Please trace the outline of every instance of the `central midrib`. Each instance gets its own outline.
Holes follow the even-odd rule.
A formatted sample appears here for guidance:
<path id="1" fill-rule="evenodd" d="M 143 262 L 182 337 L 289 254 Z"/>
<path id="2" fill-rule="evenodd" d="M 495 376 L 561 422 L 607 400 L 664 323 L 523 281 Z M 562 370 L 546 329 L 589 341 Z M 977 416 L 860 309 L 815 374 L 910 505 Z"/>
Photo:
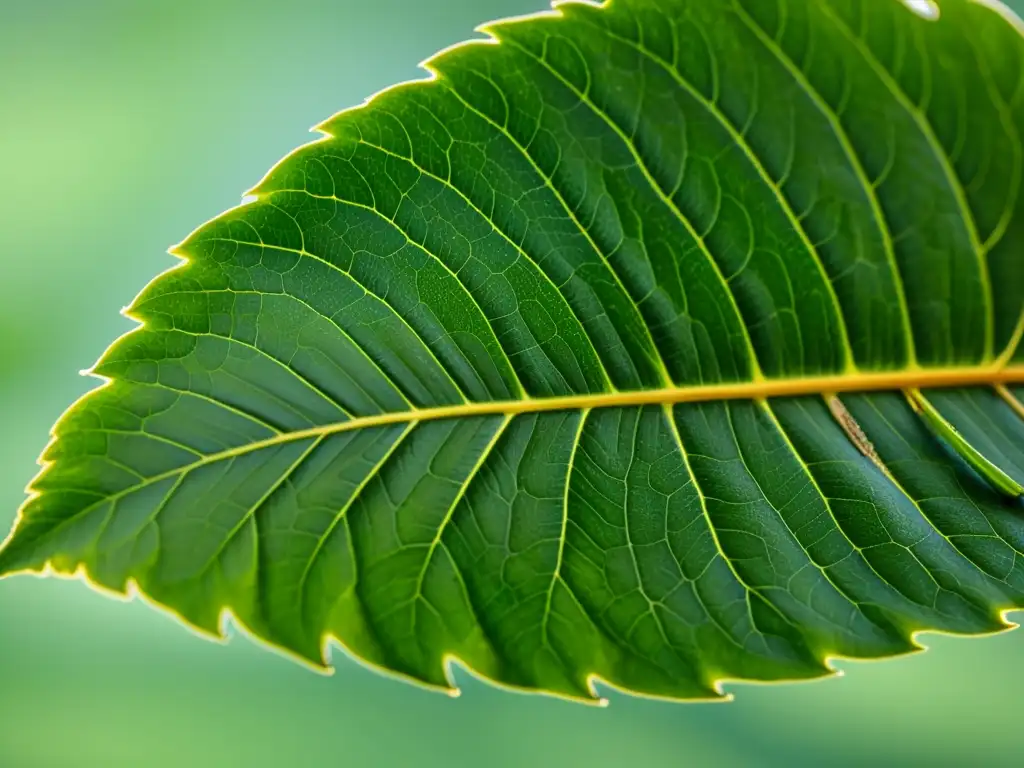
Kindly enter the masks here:
<path id="1" fill-rule="evenodd" d="M 164 479 L 187 473 L 206 465 L 274 446 L 307 439 L 314 439 L 354 430 L 405 423 L 413 427 L 420 422 L 494 415 L 512 416 L 522 414 L 572 410 L 737 400 L 762 400 L 770 398 L 895 390 L 1024 384 L 1024 365 L 1002 366 L 997 364 L 971 367 L 953 367 L 880 372 L 862 372 L 640 390 L 499 401 L 474 402 L 377 414 L 283 433 L 205 456 L 193 462 L 159 473 L 88 506 L 61 524 L 78 518 L 100 504 L 108 503 Z M 26 505 L 38 494 L 33 490 Z M 0 546 L 2 552 L 9 539 Z"/>
<path id="2" fill-rule="evenodd" d="M 514 415 L 558 411 L 736 400 L 762 400 L 772 398 L 876 391 L 1024 384 L 1024 365 L 1002 366 L 929 368 L 901 371 L 871 372 L 771 379 L 752 381 L 534 398 L 473 402 L 376 414 L 282 433 L 206 456 L 194 462 L 148 479 L 152 482 L 199 466 L 279 444 L 361 429 L 398 424 L 493 415 Z"/>
<path id="3" fill-rule="evenodd" d="M 289 442 L 356 430 L 397 424 L 492 415 L 514 415 L 558 411 L 736 400 L 761 400 L 771 398 L 874 391 L 1024 384 L 1024 365 L 1009 366 L 957 367 L 783 378 L 753 381 L 522 399 L 473 402 L 376 414 L 282 433 L 206 456 L 194 462 L 147 479 L 149 483 L 210 463 L 264 448 Z"/>

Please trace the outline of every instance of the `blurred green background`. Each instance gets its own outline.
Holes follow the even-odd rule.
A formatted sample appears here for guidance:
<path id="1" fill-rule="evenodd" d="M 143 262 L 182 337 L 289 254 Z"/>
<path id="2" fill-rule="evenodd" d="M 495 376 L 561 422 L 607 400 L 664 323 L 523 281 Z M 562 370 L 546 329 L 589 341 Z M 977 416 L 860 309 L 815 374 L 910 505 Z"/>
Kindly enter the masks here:
<path id="1" fill-rule="evenodd" d="M 337 674 L 322 678 L 239 637 L 225 646 L 203 641 L 143 604 L 110 601 L 76 583 L 23 577 L 0 582 L 0 768 L 45 768 L 366 765 L 470 766 L 625 765 L 1015 765 L 1021 762 L 1019 674 L 1024 668 L 1024 631 L 976 640 L 928 637 L 932 652 L 883 663 L 844 663 L 846 678 L 778 687 L 739 686 L 734 704 L 669 704 L 614 695 L 607 710 L 498 691 L 460 675 L 464 695 L 454 700 L 379 676 L 336 653 Z M 129 323 L 116 313 L 150 278 L 173 262 L 163 251 L 203 221 L 232 205 L 281 155 L 310 138 L 306 128 L 390 83 L 418 76 L 416 63 L 492 17 L 539 10 L 545 0 L 65 0 L 0 0 L 0 459 L 0 525 L 6 533 L 54 418 L 95 383 L 78 376 Z"/>

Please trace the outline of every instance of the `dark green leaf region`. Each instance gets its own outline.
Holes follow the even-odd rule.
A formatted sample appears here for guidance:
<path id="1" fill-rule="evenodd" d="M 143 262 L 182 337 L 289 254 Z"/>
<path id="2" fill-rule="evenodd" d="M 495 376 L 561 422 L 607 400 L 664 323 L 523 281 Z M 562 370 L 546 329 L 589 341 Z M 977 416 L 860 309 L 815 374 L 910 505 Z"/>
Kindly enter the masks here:
<path id="1" fill-rule="evenodd" d="M 429 60 L 430 79 L 394 87 L 320 125 L 321 138 L 284 158 L 238 206 L 201 227 L 171 251 L 182 261 L 145 288 L 127 312 L 140 326 L 112 345 L 92 371 L 105 381 L 57 423 L 40 474 L 0 555 L 0 573 L 72 574 L 113 593 L 140 594 L 204 633 L 223 634 L 229 620 L 277 649 L 326 669 L 332 645 L 399 677 L 450 690 L 452 662 L 501 685 L 590 700 L 601 686 L 674 699 L 723 698 L 726 681 L 778 681 L 829 676 L 833 658 L 882 658 L 916 651 L 919 631 L 983 635 L 1009 627 L 1006 612 L 1024 607 L 1024 156 L 1024 39 L 1019 21 L 997 3 L 970 0 L 617 0 L 561 3 L 553 11 L 481 27 L 485 36 Z"/>

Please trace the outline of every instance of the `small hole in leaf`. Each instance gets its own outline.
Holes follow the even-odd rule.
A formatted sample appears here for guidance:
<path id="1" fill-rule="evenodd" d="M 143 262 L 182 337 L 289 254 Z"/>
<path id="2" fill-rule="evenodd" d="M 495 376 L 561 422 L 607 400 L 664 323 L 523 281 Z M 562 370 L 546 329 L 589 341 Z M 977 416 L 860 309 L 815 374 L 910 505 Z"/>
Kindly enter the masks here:
<path id="1" fill-rule="evenodd" d="M 939 7 L 934 0 L 902 0 L 905 6 L 922 18 L 932 21 L 938 20 L 940 16 L 940 11 Z"/>

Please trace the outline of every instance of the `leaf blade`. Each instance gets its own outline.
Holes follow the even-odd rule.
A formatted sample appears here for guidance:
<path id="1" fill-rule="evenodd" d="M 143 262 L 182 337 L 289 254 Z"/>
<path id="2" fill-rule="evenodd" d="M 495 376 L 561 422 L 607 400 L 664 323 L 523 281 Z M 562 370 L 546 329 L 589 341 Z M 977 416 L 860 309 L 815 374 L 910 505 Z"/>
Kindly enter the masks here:
<path id="1" fill-rule="evenodd" d="M 128 310 L 144 327 L 116 343 L 94 370 L 111 380 L 62 419 L 14 533 L 0 551 L 0 575 L 23 570 L 75 571 L 116 592 L 137 588 L 206 633 L 222 633 L 225 612 L 258 637 L 322 668 L 332 640 L 367 662 L 434 687 L 451 688 L 452 658 L 502 685 L 585 699 L 597 696 L 594 682 L 668 698 L 719 698 L 723 680 L 803 679 L 829 675 L 831 657 L 875 658 L 911 652 L 922 629 L 978 634 L 1006 628 L 1002 611 L 1024 603 L 1024 521 L 1000 495 L 1020 472 L 1019 341 L 1024 322 L 1024 265 L 1016 258 L 1020 164 L 1012 69 L 978 39 L 998 36 L 1016 57 L 1024 50 L 1019 33 L 985 6 L 947 0 L 939 22 L 925 22 L 895 2 L 871 7 L 873 25 L 857 24 L 849 5 L 618 0 L 602 7 L 567 3 L 551 15 L 488 26 L 496 44 L 468 43 L 428 62 L 435 80 L 398 87 L 323 124 L 324 138 L 287 156 L 253 191 L 251 202 L 209 222 L 173 250 L 186 262 L 150 285 Z M 982 476 L 950 458 L 898 392 L 922 389 L 943 427 Z M 945 54 L 970 50 L 971 65 L 941 88 L 933 78 Z M 915 207 L 915 194 L 936 180 L 939 219 Z M 1013 160 L 1002 169 L 974 149 L 988 140 Z"/>

